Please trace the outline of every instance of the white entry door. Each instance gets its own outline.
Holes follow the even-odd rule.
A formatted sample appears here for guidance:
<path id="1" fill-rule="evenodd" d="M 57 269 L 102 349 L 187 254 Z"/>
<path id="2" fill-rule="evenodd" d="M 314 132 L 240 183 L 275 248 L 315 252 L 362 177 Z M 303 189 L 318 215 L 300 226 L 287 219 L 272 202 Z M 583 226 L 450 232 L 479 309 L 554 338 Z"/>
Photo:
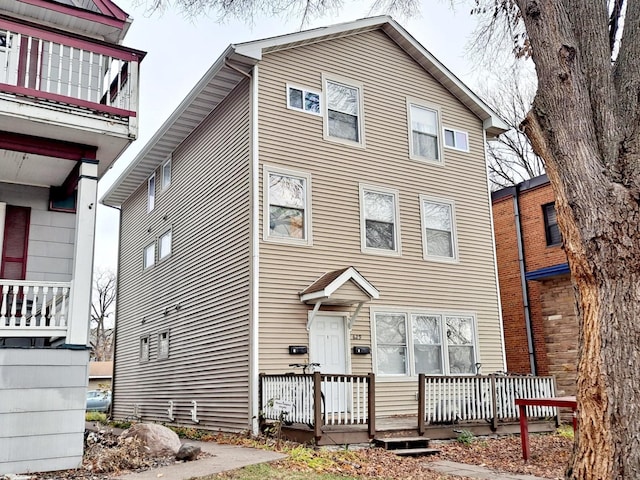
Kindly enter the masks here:
<path id="1" fill-rule="evenodd" d="M 324 374 L 347 374 L 346 351 L 346 337 L 345 318 L 341 316 L 317 315 L 312 324 L 310 332 L 310 350 L 309 354 L 310 362 L 320 364 L 320 372 Z M 322 388 L 325 403 L 324 407 L 325 413 L 345 411 L 347 402 L 345 385 L 341 382 L 323 382 Z"/>

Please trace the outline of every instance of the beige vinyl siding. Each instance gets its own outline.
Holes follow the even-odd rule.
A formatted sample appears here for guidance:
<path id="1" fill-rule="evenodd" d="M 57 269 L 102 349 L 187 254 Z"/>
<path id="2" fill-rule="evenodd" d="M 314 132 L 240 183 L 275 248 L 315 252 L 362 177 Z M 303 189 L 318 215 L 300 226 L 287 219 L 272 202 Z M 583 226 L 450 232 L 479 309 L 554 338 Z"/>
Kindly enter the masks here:
<path id="1" fill-rule="evenodd" d="M 168 422 L 167 412 L 170 400 L 174 402 L 174 414 L 178 424 L 192 425 L 190 414 L 192 400 L 197 400 L 199 427 L 238 431 L 249 428 L 249 285 L 250 239 L 249 82 L 245 80 L 230 95 L 174 152 L 172 162 L 172 181 L 168 189 L 162 191 L 157 181 L 155 210 L 147 214 L 147 182 L 143 183 L 122 208 L 118 318 L 116 338 L 116 382 L 114 392 L 114 411 L 117 418 L 131 417 L 134 403 L 140 404 L 144 420 Z M 171 228 L 172 234 L 171 256 L 159 261 L 156 247 L 156 264 L 143 272 L 142 249 Z M 169 354 L 167 359 L 158 359 L 158 334 L 169 330 Z M 142 335 L 150 335 L 150 361 L 139 363 L 139 343 Z M 159 180 L 160 166 L 155 175 Z"/>
<path id="2" fill-rule="evenodd" d="M 481 121 L 409 57 L 380 30 L 267 54 L 260 63 L 259 119 L 260 125 L 260 163 L 268 165 L 286 167 L 310 174 L 312 178 L 313 247 L 279 245 L 260 242 L 260 370 L 269 373 L 289 371 L 288 363 L 303 360 L 287 355 L 287 345 L 308 345 L 307 314 L 311 307 L 300 303 L 298 294 L 324 272 L 352 265 L 381 292 L 379 299 L 367 305 L 423 308 L 431 311 L 470 312 L 476 314 L 479 337 L 479 358 L 485 373 L 503 369 L 503 360 Z M 314 90 L 322 90 L 322 74 L 349 78 L 363 85 L 365 149 L 323 140 L 323 118 L 287 109 L 285 91 L 286 82 Z M 359 188 L 360 184 L 396 189 L 399 193 L 401 256 L 385 256 L 361 253 Z M 442 126 L 468 132 L 470 153 L 443 148 L 444 166 L 409 159 L 407 98 L 425 101 L 441 108 Z M 424 261 L 419 198 L 420 194 L 455 201 L 458 263 Z M 377 376 L 377 407 L 379 415 L 416 413 L 417 377 L 390 380 Z M 350 346 L 371 345 L 370 310 L 366 304 L 347 339 L 352 373 L 363 374 L 372 371 L 372 356 L 352 355 Z M 353 307 L 341 310 L 352 313 Z"/>

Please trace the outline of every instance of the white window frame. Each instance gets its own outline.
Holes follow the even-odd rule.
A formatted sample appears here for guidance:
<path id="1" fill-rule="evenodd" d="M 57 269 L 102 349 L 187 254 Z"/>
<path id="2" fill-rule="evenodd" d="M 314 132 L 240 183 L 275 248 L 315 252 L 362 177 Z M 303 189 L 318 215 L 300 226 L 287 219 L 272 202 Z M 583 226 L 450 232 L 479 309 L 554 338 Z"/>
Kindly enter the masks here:
<path id="1" fill-rule="evenodd" d="M 399 191 L 391 188 L 367 184 L 359 184 L 360 218 L 361 250 L 363 253 L 393 256 L 401 256 L 402 252 L 401 245 L 400 217 L 399 200 Z M 366 231 L 365 198 L 365 192 L 394 195 L 394 236 L 395 249 L 393 250 L 370 247 L 367 246 Z"/>
<path id="2" fill-rule="evenodd" d="M 155 206 L 156 186 L 156 176 L 155 172 L 148 177 L 147 184 L 147 212 L 149 213 L 154 210 Z"/>
<path id="3" fill-rule="evenodd" d="M 323 98 L 322 92 L 304 87 L 294 84 L 286 83 L 286 96 L 287 108 L 296 111 L 317 116 L 322 116 L 323 112 L 322 108 L 324 103 Z M 306 92 L 307 93 L 318 95 L 319 101 L 319 111 L 317 112 L 309 111 L 304 108 L 304 101 Z M 290 104 L 290 97 L 289 93 L 291 89 L 299 90 L 302 92 L 303 104 L 302 108 L 295 107 Z"/>
<path id="4" fill-rule="evenodd" d="M 457 241 L 457 224 L 455 210 L 455 203 L 453 200 L 424 195 L 419 195 L 420 205 L 420 209 L 422 236 L 423 254 L 423 260 L 450 263 L 459 263 L 459 253 Z M 425 202 L 429 203 L 442 204 L 450 206 L 451 218 L 451 233 L 452 249 L 453 257 L 448 257 L 438 256 L 432 255 L 428 255 L 427 244 L 427 240 L 425 220 L 425 211 L 424 206 Z"/>
<path id="5" fill-rule="evenodd" d="M 158 333 L 157 337 L 158 341 L 157 348 L 157 359 L 168 359 L 170 352 L 170 330 L 163 330 Z M 163 335 L 166 335 L 166 352 L 162 352 L 161 346 L 162 340 Z"/>
<path id="6" fill-rule="evenodd" d="M 443 139 L 444 147 L 450 149 L 462 152 L 469 153 L 469 137 L 468 132 L 447 127 L 443 127 Z M 446 144 L 446 132 L 449 131 L 453 133 L 454 141 L 455 144 L 456 134 L 462 134 L 466 137 L 466 141 L 467 147 L 465 148 L 461 148 L 455 145 L 451 146 Z"/>
<path id="7" fill-rule="evenodd" d="M 418 374 L 415 367 L 415 358 L 413 324 L 413 317 L 417 315 L 434 316 L 440 317 L 439 325 L 441 337 L 441 361 L 443 373 L 439 374 L 426 374 L 432 376 L 449 376 L 453 375 L 468 376 L 476 375 L 474 373 L 450 374 L 449 349 L 446 331 L 446 319 L 453 317 L 465 317 L 471 319 L 472 325 L 474 363 L 472 367 L 475 371 L 475 365 L 481 362 L 478 337 L 478 323 L 476 313 L 471 311 L 439 310 L 411 307 L 377 306 L 370 309 L 370 321 L 372 336 L 371 340 L 372 352 L 372 363 L 376 378 L 383 382 L 388 381 L 409 381 L 414 382 Z M 406 374 L 385 374 L 378 371 L 378 359 L 376 325 L 375 314 L 404 314 L 406 321 L 406 353 L 405 360 Z"/>
<path id="8" fill-rule="evenodd" d="M 150 359 L 150 335 L 146 334 L 148 335 L 144 335 L 139 338 L 139 361 L 142 362 L 148 362 Z M 145 353 L 143 349 L 143 343 L 146 339 L 146 355 L 142 355 Z"/>
<path id="9" fill-rule="evenodd" d="M 264 241 L 302 246 L 313 246 L 312 235 L 312 179 L 310 174 L 303 172 L 267 165 L 263 165 L 263 237 Z M 269 179 L 271 174 L 281 175 L 304 180 L 305 184 L 304 229 L 304 237 L 300 239 L 289 237 L 270 235 L 270 216 Z"/>
<path id="10" fill-rule="evenodd" d="M 365 135 L 364 100 L 363 94 L 364 90 L 363 84 L 359 82 L 339 76 L 322 73 L 323 91 L 322 102 L 323 126 L 323 136 L 324 140 L 361 148 L 366 148 Z M 358 137 L 359 141 L 354 141 L 329 135 L 329 107 L 327 97 L 329 87 L 328 83 L 334 83 L 358 90 Z"/>
<path id="11" fill-rule="evenodd" d="M 172 228 L 170 228 L 158 237 L 158 262 L 164 261 L 172 255 L 173 248 L 172 247 Z M 162 256 L 162 239 L 168 235 L 169 237 L 169 251 L 166 255 Z"/>
<path id="12" fill-rule="evenodd" d="M 155 266 L 156 262 L 156 243 L 154 238 L 154 241 L 146 245 L 143 249 L 143 270 L 147 270 Z M 147 263 L 147 251 L 149 248 L 153 248 L 153 259 L 152 263 L 148 264 Z"/>
<path id="13" fill-rule="evenodd" d="M 440 107 L 436 105 L 416 99 L 411 98 L 407 98 L 407 125 L 408 131 L 409 157 L 414 160 L 435 165 L 443 166 L 445 163 L 443 152 L 444 134 L 442 123 L 442 114 Z M 413 106 L 432 111 L 436 113 L 437 121 L 436 129 L 438 145 L 438 159 L 431 159 L 417 154 L 414 150 L 411 107 Z"/>
<path id="14" fill-rule="evenodd" d="M 161 190 L 163 191 L 167 190 L 170 186 L 172 182 L 172 159 L 171 157 L 162 165 L 161 176 Z M 168 167 L 169 173 L 169 178 L 167 183 L 165 173 Z"/>

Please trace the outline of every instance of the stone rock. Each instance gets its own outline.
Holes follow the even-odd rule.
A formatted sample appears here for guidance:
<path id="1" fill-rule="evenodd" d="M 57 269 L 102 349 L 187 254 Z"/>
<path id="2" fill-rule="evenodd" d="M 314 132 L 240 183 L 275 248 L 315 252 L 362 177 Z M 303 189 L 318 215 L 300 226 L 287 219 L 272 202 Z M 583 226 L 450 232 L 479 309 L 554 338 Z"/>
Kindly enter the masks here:
<path id="1" fill-rule="evenodd" d="M 139 423 L 132 426 L 121 434 L 122 438 L 137 438 L 141 440 L 148 449 L 151 457 L 173 456 L 179 451 L 181 444 L 179 437 L 175 432 L 168 428 L 158 424 Z"/>
<path id="2" fill-rule="evenodd" d="M 201 453 L 201 448 L 191 444 L 185 443 L 180 448 L 175 457 L 176 460 L 189 461 L 197 460 L 198 455 Z"/>

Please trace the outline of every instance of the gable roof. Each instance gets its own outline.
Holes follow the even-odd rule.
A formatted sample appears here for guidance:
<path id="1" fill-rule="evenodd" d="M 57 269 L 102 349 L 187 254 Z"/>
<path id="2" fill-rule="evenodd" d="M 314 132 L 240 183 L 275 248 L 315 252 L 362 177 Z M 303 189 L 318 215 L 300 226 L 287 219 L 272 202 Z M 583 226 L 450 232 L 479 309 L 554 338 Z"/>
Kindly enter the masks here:
<path id="1" fill-rule="evenodd" d="M 305 302 L 328 298 L 347 282 L 352 281 L 370 298 L 375 299 L 379 299 L 379 291 L 358 272 L 354 267 L 350 266 L 339 270 L 327 272 L 320 277 L 313 283 L 299 294 L 301 302 Z"/>
<path id="2" fill-rule="evenodd" d="M 509 129 L 504 121 L 485 103 L 394 20 L 388 16 L 377 16 L 339 24 L 229 46 L 184 99 L 173 113 L 117 179 L 100 201 L 110 206 L 119 206 L 147 179 L 156 168 L 166 161 L 173 151 L 229 94 L 262 58 L 264 54 L 271 52 L 380 29 L 468 108 L 481 120 L 488 137 L 494 137 Z"/>

